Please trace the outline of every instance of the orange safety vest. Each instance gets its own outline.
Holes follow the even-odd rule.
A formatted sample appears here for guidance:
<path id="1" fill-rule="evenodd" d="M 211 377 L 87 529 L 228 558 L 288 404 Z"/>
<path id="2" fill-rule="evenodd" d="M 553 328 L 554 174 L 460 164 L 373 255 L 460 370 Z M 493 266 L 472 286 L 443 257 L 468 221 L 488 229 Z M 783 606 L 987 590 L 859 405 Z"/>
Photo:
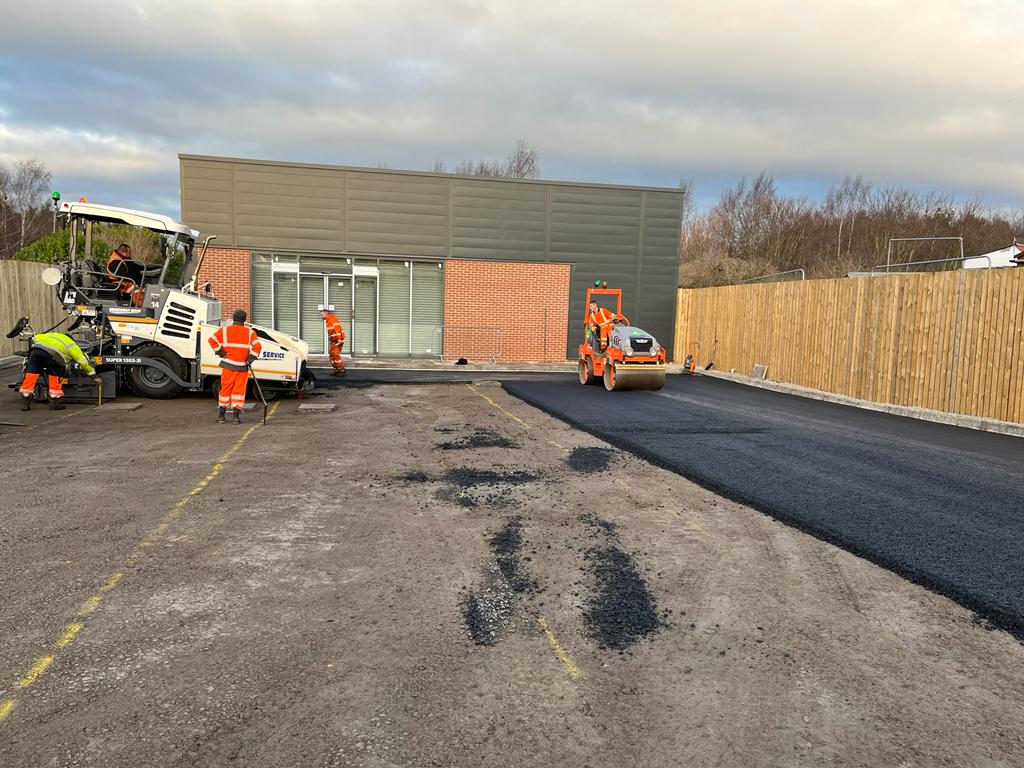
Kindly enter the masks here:
<path id="1" fill-rule="evenodd" d="M 123 293 L 129 293 L 137 286 L 134 282 L 123 277 L 117 274 L 117 269 L 126 258 L 116 250 L 111 255 L 106 265 L 106 269 L 109 279 L 114 283 L 117 290 Z"/>
<path id="2" fill-rule="evenodd" d="M 262 348 L 256 333 L 253 329 L 243 324 L 232 323 L 232 324 L 218 328 L 210 338 L 209 342 L 215 351 L 223 349 L 226 353 L 221 359 L 220 366 L 234 370 L 248 370 L 248 359 L 250 355 L 258 357 Z"/>
<path id="3" fill-rule="evenodd" d="M 603 328 L 612 324 L 614 318 L 612 313 L 605 308 L 599 307 L 597 311 L 591 314 L 588 321 L 592 324 L 595 324 Z"/>
<path id="4" fill-rule="evenodd" d="M 336 316 L 332 313 L 327 313 L 325 320 L 329 341 L 333 343 L 340 343 L 344 341 L 346 337 L 342 325 Z"/>

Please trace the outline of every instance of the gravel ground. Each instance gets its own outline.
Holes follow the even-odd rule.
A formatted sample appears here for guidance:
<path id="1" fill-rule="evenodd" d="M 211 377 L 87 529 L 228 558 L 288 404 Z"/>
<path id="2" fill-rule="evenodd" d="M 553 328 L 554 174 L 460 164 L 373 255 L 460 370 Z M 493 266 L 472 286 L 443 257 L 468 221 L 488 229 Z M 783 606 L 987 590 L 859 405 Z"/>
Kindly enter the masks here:
<path id="1" fill-rule="evenodd" d="M 16 702 L 0 725 L 0 766 L 515 766 L 536 763 L 582 766 L 897 766 L 1018 766 L 1024 745 L 1024 649 L 1012 636 L 977 625 L 969 611 L 877 567 L 581 433 L 492 387 L 429 384 L 338 389 L 322 396 L 337 412 L 304 416 L 287 400 L 231 454 L 249 426 L 216 425 L 210 400 L 147 401 L 133 414 L 72 406 L 65 416 L 33 410 L 26 428 L 1 428 L 0 445 L 8 459 L 0 490 L 7 502 L 0 521 L 0 701 Z M 474 440 L 479 430 L 521 446 L 442 449 L 442 443 Z M 594 629 L 596 608 L 611 610 L 610 640 Z M 47 655 L 53 660 L 29 685 L 16 686 Z M 20 419 L 13 397 L 2 399 L 0 417 Z M 474 637 L 474 621 L 489 628 L 485 644 Z"/>

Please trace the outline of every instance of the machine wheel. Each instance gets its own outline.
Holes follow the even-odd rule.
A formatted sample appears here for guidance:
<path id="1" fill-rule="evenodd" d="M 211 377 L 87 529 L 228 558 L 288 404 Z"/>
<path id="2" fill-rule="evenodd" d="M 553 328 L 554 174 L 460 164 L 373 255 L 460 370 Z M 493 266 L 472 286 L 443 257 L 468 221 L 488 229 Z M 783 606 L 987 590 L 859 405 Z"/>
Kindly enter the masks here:
<path id="1" fill-rule="evenodd" d="M 599 383 L 599 377 L 595 376 L 593 372 L 593 365 L 591 360 L 587 359 L 581 359 L 578 366 L 579 382 L 584 385 L 591 385 Z"/>
<path id="2" fill-rule="evenodd" d="M 609 359 L 605 364 L 604 368 L 603 379 L 604 386 L 607 391 L 614 391 L 616 387 L 615 365 Z"/>
<path id="3" fill-rule="evenodd" d="M 163 372 L 149 366 L 134 366 L 129 369 L 128 378 L 131 388 L 137 395 L 157 399 L 169 399 L 178 394 L 182 388 Z M 167 348 L 157 344 L 145 344 L 133 350 L 133 355 L 161 360 L 170 368 L 177 371 L 180 377 L 185 378 L 184 364 L 180 357 Z"/>

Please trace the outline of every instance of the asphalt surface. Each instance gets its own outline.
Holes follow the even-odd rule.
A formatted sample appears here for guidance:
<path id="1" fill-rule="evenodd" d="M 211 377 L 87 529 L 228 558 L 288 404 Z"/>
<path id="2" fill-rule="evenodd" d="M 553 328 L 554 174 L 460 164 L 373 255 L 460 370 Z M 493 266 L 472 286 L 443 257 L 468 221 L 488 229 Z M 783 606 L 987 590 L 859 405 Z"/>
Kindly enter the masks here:
<path id="1" fill-rule="evenodd" d="M 506 391 L 569 423 L 677 473 L 720 495 L 753 507 L 960 602 L 994 624 L 1021 636 L 1024 632 L 1024 486 L 1021 476 L 1024 440 L 816 401 L 704 377 L 672 376 L 662 392 L 607 392 L 602 388 L 566 383 L 506 381 Z"/>

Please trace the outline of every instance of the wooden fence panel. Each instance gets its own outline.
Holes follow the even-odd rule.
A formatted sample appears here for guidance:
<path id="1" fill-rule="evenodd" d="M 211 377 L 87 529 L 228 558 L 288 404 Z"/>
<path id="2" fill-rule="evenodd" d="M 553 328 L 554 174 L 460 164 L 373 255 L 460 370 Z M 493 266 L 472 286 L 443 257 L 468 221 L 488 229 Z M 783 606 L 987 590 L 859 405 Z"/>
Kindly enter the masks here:
<path id="1" fill-rule="evenodd" d="M 680 361 L 695 350 L 699 367 L 714 358 L 715 369 L 749 374 L 755 364 L 767 364 L 769 379 L 870 400 L 1024 423 L 1024 269 L 994 269 L 730 286 L 706 289 L 680 289 L 674 359 Z"/>
<path id="2" fill-rule="evenodd" d="M 34 329 L 38 332 L 46 330 L 67 316 L 57 298 L 54 288 L 43 283 L 40 276 L 48 265 L 34 262 L 0 260 L 0 358 L 12 355 L 20 346 L 19 339 L 7 339 L 6 334 L 22 315 L 28 315 Z"/>

